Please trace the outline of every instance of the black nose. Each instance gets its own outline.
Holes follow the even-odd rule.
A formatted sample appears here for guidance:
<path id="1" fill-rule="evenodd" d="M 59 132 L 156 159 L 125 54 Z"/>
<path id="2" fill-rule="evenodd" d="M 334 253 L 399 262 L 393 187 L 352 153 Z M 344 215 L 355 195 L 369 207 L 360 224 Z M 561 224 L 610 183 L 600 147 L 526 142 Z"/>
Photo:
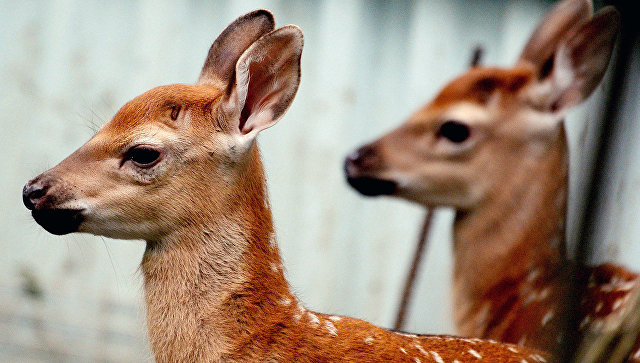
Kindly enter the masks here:
<path id="1" fill-rule="evenodd" d="M 382 179 L 375 177 L 375 171 L 379 169 L 381 165 L 379 155 L 375 148 L 371 145 L 366 145 L 351 153 L 345 158 L 344 169 L 348 182 L 351 186 L 362 194 L 367 196 L 388 195 L 392 194 L 397 190 L 397 185 L 394 181 Z"/>
<path id="2" fill-rule="evenodd" d="M 47 190 L 49 189 L 49 185 L 47 183 L 43 183 L 39 181 L 33 182 L 33 181 L 28 183 L 24 186 L 22 194 L 23 202 L 27 209 L 34 210 L 39 201 L 41 201 L 46 194 Z"/>
<path id="3" fill-rule="evenodd" d="M 365 145 L 348 155 L 345 160 L 345 171 L 349 174 L 355 169 L 368 169 L 375 168 L 379 164 L 379 160 L 378 155 L 374 147 L 370 145 Z"/>

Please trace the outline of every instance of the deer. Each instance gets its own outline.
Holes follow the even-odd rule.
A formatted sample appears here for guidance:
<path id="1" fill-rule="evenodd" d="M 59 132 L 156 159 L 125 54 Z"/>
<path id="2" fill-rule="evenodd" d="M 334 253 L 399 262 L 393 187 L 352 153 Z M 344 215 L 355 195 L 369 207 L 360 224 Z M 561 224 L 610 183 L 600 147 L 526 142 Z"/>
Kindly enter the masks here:
<path id="1" fill-rule="evenodd" d="M 23 188 L 23 201 L 37 223 L 52 234 L 87 233 L 114 238 L 145 240 L 147 245 L 141 262 L 150 346 L 157 362 L 292 362 L 382 361 L 427 362 L 492 360 L 513 362 L 544 361 L 548 355 L 540 351 L 492 341 L 448 336 L 421 336 L 390 331 L 353 318 L 317 313 L 305 308 L 295 296 L 285 278 L 273 225 L 264 172 L 256 137 L 259 132 L 275 124 L 291 105 L 299 86 L 303 33 L 296 25 L 287 25 L 276 29 L 273 15 L 268 10 L 255 10 L 235 20 L 214 41 L 195 85 L 176 84 L 154 88 L 129 101 L 85 144 L 57 165 L 28 182 Z"/>
<path id="2" fill-rule="evenodd" d="M 563 121 L 568 111 L 591 95 L 603 78 L 612 53 L 619 27 L 619 13 L 613 7 L 605 7 L 594 15 L 591 0 L 565 0 L 555 5 L 534 30 L 515 65 L 509 68 L 476 66 L 449 82 L 433 99 L 410 116 L 407 121 L 379 138 L 356 149 L 345 158 L 344 167 L 347 183 L 364 196 L 388 196 L 405 199 L 429 208 L 448 207 L 455 209 L 453 228 L 453 309 L 457 334 L 496 340 L 539 349 L 549 348 L 563 342 L 563 319 L 567 314 L 567 308 L 563 303 L 569 291 L 569 280 L 573 266 L 567 253 L 565 242 L 565 224 L 567 205 L 569 155 Z M 630 306 L 630 297 L 640 284 L 639 275 L 620 266 L 610 263 L 582 269 L 589 282 L 580 307 L 581 332 L 596 332 L 606 330 L 618 324 Z M 640 359 L 640 348 L 637 344 L 631 358 Z"/>

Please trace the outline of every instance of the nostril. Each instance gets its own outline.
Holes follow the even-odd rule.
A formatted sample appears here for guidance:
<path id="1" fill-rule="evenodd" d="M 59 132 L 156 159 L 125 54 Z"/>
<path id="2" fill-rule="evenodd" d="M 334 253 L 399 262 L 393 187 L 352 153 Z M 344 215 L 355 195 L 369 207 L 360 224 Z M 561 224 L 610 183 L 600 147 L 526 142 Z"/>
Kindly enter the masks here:
<path id="1" fill-rule="evenodd" d="M 357 150 L 349 156 L 352 161 L 353 165 L 360 167 L 369 167 L 376 163 L 375 162 L 377 158 L 375 148 L 370 145 L 365 145 Z"/>
<path id="2" fill-rule="evenodd" d="M 345 159 L 345 164 L 350 164 L 355 165 L 357 162 L 359 155 L 357 150 L 353 152 L 347 155 L 347 156 Z"/>
<path id="3" fill-rule="evenodd" d="M 34 209 L 40 199 L 45 196 L 48 186 L 46 185 L 35 184 L 31 185 L 27 184 L 23 189 L 23 193 L 22 193 L 24 205 L 30 210 Z"/>

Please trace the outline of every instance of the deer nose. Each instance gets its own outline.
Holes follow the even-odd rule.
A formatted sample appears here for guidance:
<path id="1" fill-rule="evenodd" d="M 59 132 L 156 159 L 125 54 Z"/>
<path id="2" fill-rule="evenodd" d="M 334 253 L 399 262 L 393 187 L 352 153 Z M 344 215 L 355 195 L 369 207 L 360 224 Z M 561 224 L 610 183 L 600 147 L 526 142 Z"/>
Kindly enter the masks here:
<path id="1" fill-rule="evenodd" d="M 345 171 L 349 174 L 355 170 L 353 169 L 369 169 L 375 167 L 379 161 L 378 154 L 374 146 L 369 145 L 365 145 L 348 155 L 345 160 Z"/>
<path id="2" fill-rule="evenodd" d="M 45 196 L 49 188 L 49 183 L 40 181 L 41 180 L 29 181 L 24 187 L 22 194 L 23 202 L 27 209 L 34 210 L 38 204 Z"/>

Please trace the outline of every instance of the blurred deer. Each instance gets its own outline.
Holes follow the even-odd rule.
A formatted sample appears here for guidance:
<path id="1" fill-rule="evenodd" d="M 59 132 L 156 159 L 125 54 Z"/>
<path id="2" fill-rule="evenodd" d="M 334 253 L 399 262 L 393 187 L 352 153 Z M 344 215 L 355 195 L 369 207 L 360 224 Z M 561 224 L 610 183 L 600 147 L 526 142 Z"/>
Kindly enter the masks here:
<path id="1" fill-rule="evenodd" d="M 273 14 L 265 10 L 257 10 L 238 19 L 226 28 L 212 45 L 196 85 L 172 85 L 155 88 L 137 97 L 122 107 L 87 143 L 56 166 L 27 183 L 23 191 L 23 199 L 37 223 L 53 234 L 81 232 L 123 239 L 142 239 L 147 242 L 142 264 L 150 343 L 157 362 L 239 361 L 248 362 L 407 361 L 474 361 L 481 358 L 498 361 L 544 360 L 543 356 L 534 350 L 488 341 L 440 336 L 418 336 L 392 332 L 356 319 L 315 313 L 304 308 L 293 295 L 285 277 L 274 234 L 263 169 L 256 141 L 256 134 L 276 123 L 290 105 L 298 89 L 303 36 L 298 27 L 290 25 L 274 30 Z"/>
<path id="2" fill-rule="evenodd" d="M 475 67 L 452 81 L 430 102 L 416 112 L 401 126 L 349 155 L 344 164 L 349 184 L 364 195 L 390 195 L 416 202 L 428 207 L 448 206 L 456 209 L 454 228 L 454 311 L 458 333 L 547 349 L 562 341 L 562 323 L 567 311 L 563 301 L 573 267 L 567 256 L 564 237 L 568 179 L 568 153 L 563 121 L 568 111 L 591 94 L 603 78 L 611 56 L 619 26 L 619 13 L 610 6 L 593 15 L 590 0 L 566 0 L 556 5 L 532 34 L 513 68 Z M 582 321 L 583 330 L 602 330 L 617 324 L 628 306 L 629 293 L 639 285 L 638 275 L 608 263 L 582 272 L 590 275 L 589 286 L 581 307 Z"/>

